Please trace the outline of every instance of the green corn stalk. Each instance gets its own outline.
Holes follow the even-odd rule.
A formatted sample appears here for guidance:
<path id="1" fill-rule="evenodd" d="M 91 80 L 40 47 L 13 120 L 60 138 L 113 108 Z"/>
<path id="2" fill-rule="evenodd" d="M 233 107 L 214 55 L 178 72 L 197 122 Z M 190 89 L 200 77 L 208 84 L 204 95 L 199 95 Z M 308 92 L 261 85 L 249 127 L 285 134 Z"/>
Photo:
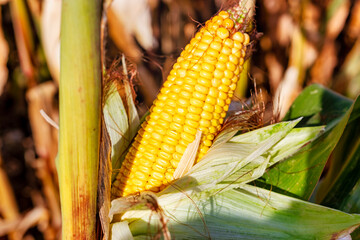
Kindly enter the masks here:
<path id="1" fill-rule="evenodd" d="M 96 222 L 97 188 L 101 109 L 101 73 L 100 50 L 100 1 L 77 0 L 79 1 L 64 0 L 62 4 L 61 37 L 60 104 L 60 134 L 58 168 L 61 200 L 62 220 L 62 239 L 95 239 Z"/>

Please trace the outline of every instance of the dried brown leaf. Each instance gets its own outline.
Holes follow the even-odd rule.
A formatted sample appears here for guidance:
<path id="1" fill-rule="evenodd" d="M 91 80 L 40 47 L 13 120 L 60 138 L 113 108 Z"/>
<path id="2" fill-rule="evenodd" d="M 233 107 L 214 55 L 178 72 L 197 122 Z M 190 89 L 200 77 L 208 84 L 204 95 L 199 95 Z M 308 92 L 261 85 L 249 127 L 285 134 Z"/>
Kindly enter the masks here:
<path id="1" fill-rule="evenodd" d="M 43 8 L 41 16 L 41 37 L 48 66 L 51 74 L 54 80 L 59 84 L 60 64 L 60 32 L 61 10 L 61 6 L 62 0 L 44 0 L 42 8 Z"/>
<path id="2" fill-rule="evenodd" d="M 7 42 L 4 36 L 1 21 L 1 13 L 0 16 L 0 96 L 1 96 L 5 85 L 7 81 L 8 75 L 7 63 L 8 59 L 9 49 Z M 0 9 L 1 11 L 1 6 Z M 0 3 L 1 5 L 1 1 Z"/>
<path id="3" fill-rule="evenodd" d="M 57 88 L 53 81 L 48 81 L 28 90 L 26 95 L 28 103 L 28 111 L 30 123 L 34 139 L 36 151 L 39 157 L 49 160 L 49 167 L 52 173 L 56 173 L 55 162 L 55 158 L 57 154 L 58 136 L 58 131 L 53 127 L 41 116 L 40 111 L 42 109 L 56 122 L 58 122 L 58 110 L 55 103 L 55 95 L 57 92 Z"/>

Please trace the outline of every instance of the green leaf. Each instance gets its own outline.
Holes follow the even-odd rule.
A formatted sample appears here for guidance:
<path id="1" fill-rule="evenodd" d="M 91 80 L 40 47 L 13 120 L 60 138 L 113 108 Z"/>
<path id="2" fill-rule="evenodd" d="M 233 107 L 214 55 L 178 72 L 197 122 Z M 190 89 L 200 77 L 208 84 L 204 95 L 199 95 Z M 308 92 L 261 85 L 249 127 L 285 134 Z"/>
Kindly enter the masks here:
<path id="1" fill-rule="evenodd" d="M 317 199 L 321 204 L 342 210 L 348 212 L 355 212 L 360 213 L 360 176 L 359 178 L 360 167 L 360 97 L 354 103 L 351 109 L 351 113 L 349 121 L 343 134 L 330 159 L 330 168 L 325 178 L 321 183 L 318 192 Z"/>
<path id="2" fill-rule="evenodd" d="M 338 142 L 342 134 L 348 121 L 351 111 L 345 112 L 351 106 L 351 101 L 318 85 L 311 85 L 303 91 L 295 101 L 287 114 L 285 118 L 288 119 L 296 118 L 300 116 L 305 116 L 297 126 L 310 126 L 326 124 L 325 132 L 312 142 L 299 151 L 294 155 L 270 169 L 263 177 L 256 182 L 256 186 L 262 186 L 277 192 L 302 199 L 308 199 L 311 195 L 320 177 L 329 156 Z"/>
<path id="3" fill-rule="evenodd" d="M 104 108 L 103 109 L 105 124 L 110 137 L 112 149 L 111 155 L 112 167 L 113 171 L 112 178 L 112 182 L 115 178 L 117 173 L 116 169 L 119 169 L 122 161 L 124 157 L 125 150 L 127 149 L 136 133 L 137 129 L 139 125 L 139 118 L 137 114 L 135 106 L 132 100 L 130 87 L 128 88 L 124 80 L 125 87 L 126 99 L 129 112 L 127 112 L 120 95 L 118 91 L 115 83 L 111 83 L 105 102 Z"/>
<path id="4" fill-rule="evenodd" d="M 167 225 L 173 239 L 257 239 L 333 239 L 346 236 L 360 224 L 360 215 L 345 213 L 325 207 L 300 200 L 248 185 L 244 185 L 242 188 L 223 191 L 210 197 L 205 191 L 201 198 L 193 199 L 187 195 L 183 197 L 180 204 L 175 198 L 166 197 L 166 201 L 161 195 L 158 199 L 159 203 L 168 219 Z M 136 210 L 128 211 L 122 216 L 122 220 L 127 221 L 135 239 L 148 239 L 150 233 L 153 237 L 161 227 L 157 214 L 143 207 L 143 210 Z"/>

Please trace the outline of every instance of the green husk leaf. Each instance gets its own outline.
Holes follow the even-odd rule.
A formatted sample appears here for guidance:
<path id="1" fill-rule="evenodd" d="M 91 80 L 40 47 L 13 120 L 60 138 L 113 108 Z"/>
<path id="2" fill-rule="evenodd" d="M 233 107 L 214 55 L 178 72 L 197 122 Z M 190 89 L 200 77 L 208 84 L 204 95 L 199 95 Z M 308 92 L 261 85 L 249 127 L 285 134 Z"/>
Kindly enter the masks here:
<path id="1" fill-rule="evenodd" d="M 222 134 L 219 138 L 215 140 L 214 144 L 200 162 L 195 165 L 185 176 L 174 183 L 183 190 L 196 185 L 198 190 L 202 190 L 213 187 L 217 184 L 225 180 L 230 176 L 244 168 L 244 167 L 250 163 L 254 164 L 252 169 L 249 169 L 250 172 L 259 167 L 266 157 L 266 152 L 287 135 L 300 120 L 293 121 L 280 123 L 269 126 L 243 134 L 234 138 L 234 142 L 228 141 L 231 136 L 236 133 L 236 130 L 228 134 Z M 262 175 L 254 177 L 254 179 L 261 176 Z"/>
<path id="2" fill-rule="evenodd" d="M 134 102 L 133 102 L 130 88 L 127 82 L 128 81 L 124 81 L 124 88 L 126 96 L 127 104 L 129 111 L 127 112 L 120 95 L 118 91 L 115 83 L 111 83 L 108 92 L 103 110 L 106 127 L 110 137 L 112 149 L 111 156 L 112 166 L 113 172 L 112 177 L 112 181 L 114 180 L 117 174 L 116 170 L 120 168 L 124 155 L 125 150 L 127 149 L 136 133 L 137 129 L 139 125 L 139 119 Z"/>
<path id="3" fill-rule="evenodd" d="M 113 224 L 111 224 L 111 240 L 116 240 L 123 239 L 130 240 L 134 239 L 129 228 L 127 220 L 122 222 L 117 222 Z"/>
<path id="4" fill-rule="evenodd" d="M 255 183 L 259 186 L 262 186 L 277 192 L 302 199 L 309 199 L 320 177 L 329 156 L 338 142 L 348 121 L 351 110 L 347 111 L 351 105 L 351 101 L 337 94 L 318 85 L 311 85 L 304 90 L 294 102 L 287 115 L 286 119 L 296 118 L 300 116 L 305 116 L 297 126 L 314 126 L 326 124 L 325 132 L 311 143 L 307 145 L 297 153 L 272 168 L 260 179 Z"/>
<path id="5" fill-rule="evenodd" d="M 360 137 L 359 139 L 360 131 L 360 102 L 359 97 L 354 103 L 352 107 L 349 111 L 351 112 L 346 128 L 339 142 L 330 158 L 330 167 L 323 181 L 319 185 L 316 201 L 326 206 L 339 209 L 340 210 L 351 213 L 360 213 L 360 180 L 359 176 L 360 166 Z"/>
<path id="6" fill-rule="evenodd" d="M 173 239 L 198 239 L 202 238 L 221 239 L 334 239 L 348 235 L 352 231 L 360 224 L 360 215 L 345 213 L 325 207 L 279 194 L 260 188 L 244 184 L 242 188 L 223 191 L 212 196 L 206 191 L 199 197 L 195 199 L 186 196 L 179 202 L 170 197 L 164 195 L 159 197 L 159 202 L 168 218 L 167 226 Z M 148 239 L 149 234 L 153 235 L 159 232 L 159 221 L 157 216 L 150 211 L 143 208 L 143 210 L 134 210 L 126 212 L 121 219 L 128 221 L 130 229 L 135 239 Z"/>

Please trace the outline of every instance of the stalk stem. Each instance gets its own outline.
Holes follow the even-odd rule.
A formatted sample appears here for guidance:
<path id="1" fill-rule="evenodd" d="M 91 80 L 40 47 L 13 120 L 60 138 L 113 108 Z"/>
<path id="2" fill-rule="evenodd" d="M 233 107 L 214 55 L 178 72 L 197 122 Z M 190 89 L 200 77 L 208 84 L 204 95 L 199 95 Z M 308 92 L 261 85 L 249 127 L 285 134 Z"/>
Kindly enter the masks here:
<path id="1" fill-rule="evenodd" d="M 76 0 L 63 0 L 62 7 L 61 32 L 60 69 L 60 126 L 59 159 L 58 165 L 62 218 L 62 239 L 95 239 L 98 169 L 101 109 L 101 83 L 100 40 L 100 12 L 101 6 L 100 1 Z"/>

